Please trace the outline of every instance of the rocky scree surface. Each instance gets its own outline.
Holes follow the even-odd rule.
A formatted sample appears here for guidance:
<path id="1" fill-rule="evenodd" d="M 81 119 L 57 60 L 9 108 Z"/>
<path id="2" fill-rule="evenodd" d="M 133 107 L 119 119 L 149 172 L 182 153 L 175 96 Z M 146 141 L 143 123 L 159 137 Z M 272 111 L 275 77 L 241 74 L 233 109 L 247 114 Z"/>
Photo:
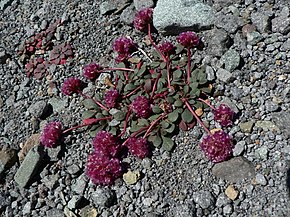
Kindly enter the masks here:
<path id="1" fill-rule="evenodd" d="M 290 68 L 289 63 L 290 37 L 290 27 L 289 2 L 282 0 L 247 0 L 179 1 L 161 0 L 157 1 L 143 0 L 70 1 L 52 1 L 0 0 L 0 90 L 0 172 L 1 176 L 0 201 L 1 216 L 183 216 L 289 216 L 290 124 Z M 114 65 L 111 43 L 120 36 L 129 36 L 137 42 L 141 48 L 147 49 L 142 34 L 135 31 L 131 25 L 135 10 L 145 6 L 155 6 L 154 19 L 155 27 L 173 42 L 177 33 L 186 29 L 196 31 L 205 43 L 204 50 L 195 52 L 192 58 L 196 64 L 205 64 L 208 78 L 214 81 L 216 91 L 213 100 L 216 104 L 223 102 L 232 107 L 239 115 L 232 128 L 228 129 L 235 141 L 234 157 L 230 160 L 219 164 L 214 164 L 208 161 L 200 150 L 199 144 L 204 132 L 197 125 L 192 131 L 180 133 L 175 139 L 177 146 L 171 154 L 163 150 L 155 150 L 152 157 L 139 160 L 129 157 L 124 160 L 131 165 L 131 172 L 110 187 L 102 187 L 93 185 L 84 174 L 84 166 L 91 147 L 91 138 L 80 130 L 68 136 L 61 147 L 48 151 L 39 145 L 39 134 L 44 124 L 53 120 L 60 120 L 67 126 L 77 125 L 81 119 L 80 115 L 81 109 L 79 96 L 65 97 L 60 93 L 60 86 L 66 77 L 81 75 L 83 66 L 93 61 L 106 65 Z M 56 29 L 54 43 L 70 42 L 73 48 L 74 58 L 63 65 L 50 65 L 47 76 L 42 79 L 27 78 L 17 52 L 21 42 L 44 29 L 59 19 L 64 23 Z M 213 114 L 209 112 L 203 118 L 204 122 L 212 128 L 219 127 L 214 125 Z M 198 12 L 200 20 L 189 17 L 174 15 Z M 154 33 L 158 40 L 163 40 L 164 36 Z"/>

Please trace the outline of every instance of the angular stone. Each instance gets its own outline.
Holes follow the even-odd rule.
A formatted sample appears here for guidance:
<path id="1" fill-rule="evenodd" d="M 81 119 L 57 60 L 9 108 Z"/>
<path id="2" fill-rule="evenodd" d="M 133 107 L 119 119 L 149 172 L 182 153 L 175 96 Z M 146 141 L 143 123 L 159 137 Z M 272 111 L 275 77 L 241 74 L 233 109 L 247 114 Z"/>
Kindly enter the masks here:
<path id="1" fill-rule="evenodd" d="M 215 24 L 218 28 L 222 28 L 228 32 L 229 33 L 235 33 L 237 30 L 243 23 L 240 19 L 240 18 L 231 14 L 228 14 L 218 13 L 218 15 L 216 15 Z"/>
<path id="2" fill-rule="evenodd" d="M 4 149 L 0 151 L 0 175 L 7 169 L 12 166 L 14 165 L 14 164 L 17 160 L 16 150 L 12 149 Z"/>
<path id="3" fill-rule="evenodd" d="M 208 54 L 213 56 L 220 57 L 227 51 L 229 46 L 230 46 L 230 39 L 226 31 L 221 29 L 215 29 L 217 28 L 210 30 L 205 32 L 205 37 L 204 42 L 205 40 L 208 44 L 207 49 Z"/>
<path id="4" fill-rule="evenodd" d="M 128 172 L 123 174 L 123 179 L 127 185 L 131 185 L 136 183 L 139 179 L 140 178 L 140 174 L 137 170 L 137 172 L 128 171 Z"/>
<path id="5" fill-rule="evenodd" d="M 283 133 L 289 137 L 290 137 L 290 112 L 288 111 L 282 111 L 280 112 L 272 113 L 272 119 L 275 124 Z"/>
<path id="6" fill-rule="evenodd" d="M 226 70 L 230 71 L 228 72 L 233 72 L 233 70 L 237 68 L 239 66 L 240 62 L 240 55 L 237 51 L 233 49 L 229 49 L 221 58 L 220 60 L 224 65 Z"/>
<path id="7" fill-rule="evenodd" d="M 257 28 L 257 30 L 261 33 L 263 33 L 269 31 L 271 25 L 270 21 L 270 17 L 264 13 L 259 12 L 255 12 L 251 14 L 251 19 L 253 23 Z"/>
<path id="8" fill-rule="evenodd" d="M 200 192 L 193 193 L 193 199 L 195 203 L 196 203 L 204 209 L 208 209 L 213 207 L 215 203 L 215 199 L 212 194 L 208 191 L 198 191 Z"/>
<path id="9" fill-rule="evenodd" d="M 93 207 L 89 205 L 86 206 L 80 210 L 80 217 L 97 217 L 98 213 L 96 209 Z"/>
<path id="10" fill-rule="evenodd" d="M 21 164 L 14 177 L 15 182 L 21 187 L 23 188 L 27 186 L 29 182 L 33 177 L 37 171 L 37 170 L 41 163 L 41 159 L 43 158 L 44 154 L 43 147 L 41 146 L 35 146 L 37 147 L 33 147 L 28 153 L 24 160 Z"/>
<path id="11" fill-rule="evenodd" d="M 278 131 L 279 129 L 273 122 L 265 120 L 266 121 L 258 121 L 255 123 L 255 127 L 263 128 L 264 129 L 274 131 Z"/>
<path id="12" fill-rule="evenodd" d="M 114 202 L 116 198 L 116 197 L 115 193 L 111 190 L 107 188 L 98 188 L 91 194 L 91 198 L 93 202 L 96 206 L 106 207 L 110 207 Z"/>
<path id="13" fill-rule="evenodd" d="M 216 73 L 217 78 L 222 81 L 226 83 L 230 82 L 234 79 L 232 73 L 229 71 L 225 69 L 219 68 Z"/>
<path id="14" fill-rule="evenodd" d="M 204 29 L 208 29 L 213 25 L 215 17 L 213 9 L 209 5 L 203 4 L 201 0 L 174 0 L 176 1 L 168 0 L 159 0 L 154 10 L 153 19 L 153 23 L 156 29 L 165 34 L 177 34 L 183 31 L 188 30 L 198 31 Z"/>
<path id="15" fill-rule="evenodd" d="M 249 121 L 241 123 L 240 122 L 239 126 L 242 132 L 247 133 L 251 133 L 254 125 L 254 121 Z"/>
<path id="16" fill-rule="evenodd" d="M 120 20 L 124 23 L 128 25 L 132 25 L 132 23 L 133 23 L 136 12 L 134 8 L 134 5 L 131 5 L 125 9 L 124 10 L 121 14 L 120 16 Z"/>
<path id="17" fill-rule="evenodd" d="M 52 110 L 52 109 L 51 105 L 46 102 L 47 101 L 41 100 L 43 101 L 39 101 L 30 105 L 28 109 L 28 112 L 34 116 L 34 117 L 43 119 L 44 117 L 48 116 L 48 115 Z"/>
<path id="18" fill-rule="evenodd" d="M 54 208 L 52 209 L 51 209 L 46 212 L 46 216 L 60 217 L 64 217 L 64 215 L 63 211 L 55 208 Z"/>
<path id="19" fill-rule="evenodd" d="M 154 7 L 154 3 L 153 0 L 133 0 L 134 5 L 136 10 L 138 11 L 142 9 L 143 8 Z"/>
<path id="20" fill-rule="evenodd" d="M 19 160 L 19 161 L 23 161 L 25 157 L 31 148 L 36 146 L 39 145 L 40 141 L 40 134 L 32 134 L 26 141 L 24 145 L 18 154 Z"/>
<path id="21" fill-rule="evenodd" d="M 247 36 L 247 42 L 251 45 L 255 45 L 263 39 L 263 36 L 259 33 L 260 32 L 255 31 L 247 33 L 246 38 Z"/>
<path id="22" fill-rule="evenodd" d="M 72 191 L 73 191 L 78 194 L 81 195 L 84 193 L 87 183 L 86 177 L 85 174 L 83 174 L 79 176 L 76 180 L 74 184 L 72 184 Z"/>
<path id="23" fill-rule="evenodd" d="M 225 193 L 226 195 L 229 199 L 234 200 L 236 199 L 239 193 L 237 190 L 236 191 L 233 185 L 230 185 L 226 188 Z"/>
<path id="24" fill-rule="evenodd" d="M 100 7 L 100 11 L 101 15 L 104 15 L 109 14 L 114 11 L 117 10 L 117 6 L 111 1 L 106 1 L 102 3 L 101 3 Z"/>
<path id="25" fill-rule="evenodd" d="M 290 29 L 290 23 L 289 12 L 289 8 L 288 6 L 284 6 L 279 15 L 273 19 L 272 20 L 272 31 L 275 32 L 279 32 L 283 34 L 285 34 L 289 33 Z"/>
<path id="26" fill-rule="evenodd" d="M 212 171 L 215 176 L 233 183 L 238 183 L 246 179 L 250 179 L 254 177 L 255 175 L 255 168 L 252 163 L 243 157 L 237 157 L 233 158 L 228 161 L 222 162 L 214 165 Z"/>

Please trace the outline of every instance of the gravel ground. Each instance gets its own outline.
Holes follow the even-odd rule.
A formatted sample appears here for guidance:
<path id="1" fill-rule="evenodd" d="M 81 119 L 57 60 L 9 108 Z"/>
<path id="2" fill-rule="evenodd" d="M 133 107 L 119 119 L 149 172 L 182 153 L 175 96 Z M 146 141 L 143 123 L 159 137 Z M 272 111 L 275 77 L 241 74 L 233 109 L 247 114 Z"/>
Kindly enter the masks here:
<path id="1" fill-rule="evenodd" d="M 140 176 L 139 180 L 131 186 L 119 178 L 113 186 L 102 187 L 92 184 L 84 174 L 84 168 L 87 156 L 91 148 L 91 137 L 80 130 L 67 137 L 62 148 L 49 153 L 50 161 L 41 160 L 43 149 L 36 146 L 33 152 L 25 157 L 25 161 L 37 162 L 38 168 L 36 173 L 24 188 L 20 187 L 27 177 L 19 172 L 22 159 L 18 159 L 17 155 L 23 147 L 36 143 L 42 126 L 49 121 L 60 120 L 67 126 L 77 125 L 80 121 L 80 99 L 76 96 L 68 97 L 62 96 L 59 88 L 65 78 L 81 75 L 83 66 L 93 61 L 103 64 L 113 65 L 112 42 L 118 37 L 126 35 L 138 42 L 146 50 L 142 34 L 135 31 L 132 26 L 127 24 L 134 13 L 134 2 L 124 0 L 104 1 L 54 1 L 0 0 L 0 151 L 0 215 L 5 216 L 144 216 L 152 217 L 163 216 L 278 216 L 290 216 L 289 193 L 290 147 L 290 64 L 289 60 L 290 40 L 290 29 L 289 2 L 281 0 L 264 1 L 240 0 L 232 1 L 233 5 L 221 0 L 206 2 L 216 11 L 214 25 L 209 29 L 198 32 L 205 43 L 205 49 L 194 54 L 195 62 L 207 65 L 208 78 L 215 81 L 216 93 L 212 103 L 225 102 L 240 114 L 232 127 L 227 129 L 235 141 L 234 157 L 229 161 L 216 165 L 208 161 L 198 147 L 204 132 L 197 125 L 193 130 L 178 134 L 175 139 L 177 145 L 173 152 L 169 153 L 163 150 L 154 150 L 153 157 L 140 160 L 128 157 L 124 160 L 131 165 L 132 175 Z M 70 42 L 74 52 L 74 58 L 63 65 L 55 65 L 49 68 L 49 75 L 40 80 L 26 77 L 26 73 L 17 53 L 20 43 L 35 34 L 45 29 L 60 18 L 63 24 L 57 28 L 55 44 Z M 203 119 L 208 126 L 215 127 L 212 113 L 208 112 Z M 49 115 L 42 116 L 49 106 L 53 108 Z M 166 36 L 172 40 L 176 36 Z M 140 1 L 150 4 L 152 1 Z M 162 35 L 156 35 L 161 41 Z M 229 41 L 223 39 L 226 34 Z"/>

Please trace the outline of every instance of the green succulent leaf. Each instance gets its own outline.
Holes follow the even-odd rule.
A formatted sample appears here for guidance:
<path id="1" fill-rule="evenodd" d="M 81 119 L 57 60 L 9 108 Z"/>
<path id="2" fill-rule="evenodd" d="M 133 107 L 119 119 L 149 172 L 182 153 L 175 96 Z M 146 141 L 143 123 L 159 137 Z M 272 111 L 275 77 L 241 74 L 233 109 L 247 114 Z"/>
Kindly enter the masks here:
<path id="1" fill-rule="evenodd" d="M 166 129 L 164 130 L 169 133 L 173 133 L 173 132 L 175 129 L 175 124 L 171 123 L 169 127 Z"/>
<path id="2" fill-rule="evenodd" d="M 185 108 L 181 116 L 183 121 L 187 123 L 190 123 L 193 119 L 194 117 L 190 111 L 186 108 L 186 110 Z"/>
<path id="3" fill-rule="evenodd" d="M 182 44 L 177 44 L 176 47 L 176 54 L 180 54 L 184 49 L 184 46 L 180 45 Z"/>
<path id="4" fill-rule="evenodd" d="M 83 100 L 83 105 L 88 109 L 98 109 L 99 108 L 97 104 L 96 104 L 94 100 L 90 99 L 87 99 Z"/>
<path id="5" fill-rule="evenodd" d="M 161 124 L 162 128 L 166 129 L 167 128 L 171 125 L 166 121 L 161 121 L 160 126 Z"/>
<path id="6" fill-rule="evenodd" d="M 87 110 L 83 112 L 82 115 L 82 119 L 85 119 L 94 117 L 96 113 L 95 111 Z"/>
<path id="7" fill-rule="evenodd" d="M 172 122 L 174 122 L 178 119 L 179 115 L 178 111 L 176 110 L 174 110 L 174 111 L 168 114 L 168 120 Z"/>
<path id="8" fill-rule="evenodd" d="M 178 69 L 179 70 L 175 70 L 173 73 L 173 78 L 174 80 L 179 79 L 181 78 L 183 73 L 182 72 L 182 71 Z"/>
<path id="9" fill-rule="evenodd" d="M 152 142 L 153 145 L 158 148 L 159 147 L 161 146 L 162 142 L 162 141 L 161 137 L 156 135 L 151 135 L 153 136 L 149 136 L 148 139 L 149 142 Z"/>
<path id="10" fill-rule="evenodd" d="M 125 119 L 126 114 L 122 111 L 119 111 L 117 112 L 113 115 L 114 119 L 118 120 L 116 121 L 121 121 Z"/>
<path id="11" fill-rule="evenodd" d="M 160 115 L 161 114 L 155 114 L 157 115 L 153 115 L 148 118 L 149 121 L 151 122 L 157 119 Z"/>
<path id="12" fill-rule="evenodd" d="M 183 105 L 183 104 L 182 100 L 178 99 L 174 102 L 174 106 L 178 107 L 182 107 Z"/>
<path id="13" fill-rule="evenodd" d="M 124 90 L 125 91 L 131 91 L 135 89 L 136 87 L 134 84 L 130 83 L 129 83 L 125 85 Z"/>
<path id="14" fill-rule="evenodd" d="M 162 111 L 158 105 L 154 105 L 153 107 L 152 105 L 152 109 L 153 113 L 158 114 L 162 112 Z"/>
<path id="15" fill-rule="evenodd" d="M 170 138 L 162 136 L 162 148 L 167 151 L 171 151 L 173 149 L 174 145 L 174 140 L 173 142 L 172 138 Z"/>
<path id="16" fill-rule="evenodd" d="M 166 67 L 166 63 L 164 62 L 163 61 L 160 65 L 161 70 L 162 69 L 165 69 Z"/>
<path id="17" fill-rule="evenodd" d="M 172 96 L 168 96 L 166 99 L 167 102 L 171 104 L 175 102 L 175 100 Z"/>
<path id="18" fill-rule="evenodd" d="M 145 127 L 149 125 L 149 121 L 147 119 L 141 118 L 142 119 L 138 119 L 138 126 L 140 126 Z"/>

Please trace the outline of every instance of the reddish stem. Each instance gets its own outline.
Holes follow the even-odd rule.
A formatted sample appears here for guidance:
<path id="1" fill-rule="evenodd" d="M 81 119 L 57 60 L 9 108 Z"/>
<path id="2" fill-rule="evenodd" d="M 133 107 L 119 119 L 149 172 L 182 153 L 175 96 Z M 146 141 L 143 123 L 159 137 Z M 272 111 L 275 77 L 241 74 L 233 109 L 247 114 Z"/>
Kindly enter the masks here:
<path id="1" fill-rule="evenodd" d="M 137 91 L 143 87 L 144 86 L 140 86 L 138 87 L 128 94 L 124 96 L 122 96 L 123 99 L 128 97 L 132 95 Z"/>
<path id="2" fill-rule="evenodd" d="M 147 130 L 149 126 L 142 128 L 137 131 L 134 133 L 122 143 L 122 146 L 124 146 L 128 141 L 131 137 L 135 137 L 140 133 L 146 130 L 146 128 Z"/>
<path id="3" fill-rule="evenodd" d="M 126 131 L 127 126 L 128 124 L 128 120 L 131 113 L 131 107 L 129 107 L 129 109 L 126 115 L 125 122 L 124 123 L 123 130 L 119 135 L 118 137 L 121 137 Z"/>
<path id="4" fill-rule="evenodd" d="M 108 116 L 110 117 L 96 118 L 95 121 L 96 122 L 84 124 L 72 127 L 68 129 L 63 131 L 62 133 L 64 134 L 70 131 L 80 128 L 94 124 L 99 121 L 103 120 L 107 120 L 112 118 L 112 116 Z"/>
<path id="5" fill-rule="evenodd" d="M 148 36 L 150 41 L 153 46 L 157 51 L 162 58 L 162 59 L 165 63 L 167 61 L 166 58 L 162 53 L 155 43 L 152 38 L 151 31 L 151 26 L 152 25 L 148 24 Z"/>
<path id="6" fill-rule="evenodd" d="M 165 59 L 167 59 L 166 63 L 167 71 L 167 76 L 168 84 L 168 88 L 171 89 L 170 76 L 170 62 L 168 61 L 168 57 Z"/>
<path id="7" fill-rule="evenodd" d="M 88 96 L 80 91 L 79 90 L 79 94 L 83 96 L 84 98 L 88 98 L 91 99 L 98 105 L 103 109 L 107 111 L 109 111 L 109 109 L 100 102 L 96 100 L 91 97 Z"/>
<path id="8" fill-rule="evenodd" d="M 204 103 L 210 107 L 211 109 L 216 110 L 218 110 L 210 104 L 210 103 L 203 99 L 199 98 L 198 99 L 198 100 Z"/>
<path id="9" fill-rule="evenodd" d="M 196 119 L 198 121 L 208 134 L 212 134 L 211 133 L 200 119 L 196 114 L 194 110 L 193 110 L 191 106 L 186 99 L 183 99 L 184 102 L 189 110 L 193 115 Z"/>
<path id="10" fill-rule="evenodd" d="M 187 68 L 187 84 L 191 83 L 190 82 L 190 80 L 191 74 L 190 76 L 191 72 L 191 51 L 189 47 L 187 50 L 188 59 Z"/>
<path id="11" fill-rule="evenodd" d="M 159 73 L 154 83 L 151 94 L 151 98 L 153 98 L 155 90 L 156 90 L 158 81 L 161 76 L 161 73 Z"/>
<path id="12" fill-rule="evenodd" d="M 157 118 L 157 119 L 152 122 L 144 135 L 143 138 L 146 138 L 150 132 L 150 131 L 157 123 L 157 122 L 166 116 L 167 116 L 167 113 L 164 113 Z"/>
<path id="13" fill-rule="evenodd" d="M 134 72 L 134 69 L 126 68 L 120 68 L 116 67 L 118 68 L 106 68 L 101 71 L 101 72 L 110 71 L 118 71 L 116 70 L 121 71 L 127 71 Z"/>

